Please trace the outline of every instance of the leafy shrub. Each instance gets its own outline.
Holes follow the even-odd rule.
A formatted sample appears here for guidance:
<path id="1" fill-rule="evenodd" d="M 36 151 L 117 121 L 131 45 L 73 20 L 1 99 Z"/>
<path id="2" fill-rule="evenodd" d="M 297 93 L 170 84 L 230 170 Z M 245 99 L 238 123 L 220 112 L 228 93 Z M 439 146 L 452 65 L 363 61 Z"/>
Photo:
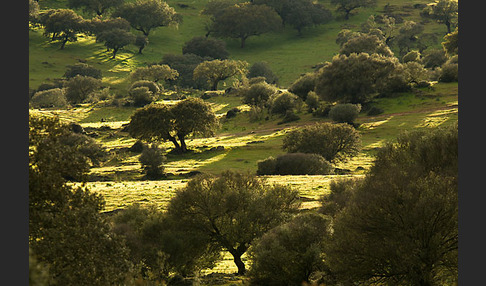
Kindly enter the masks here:
<path id="1" fill-rule="evenodd" d="M 261 107 L 257 106 L 252 106 L 249 111 L 249 116 L 250 122 L 260 121 L 260 120 L 264 119 L 265 114 L 265 110 Z"/>
<path id="2" fill-rule="evenodd" d="M 383 113 L 384 111 L 383 109 L 375 106 L 373 106 L 368 110 L 367 115 L 369 116 L 373 116 L 378 115 Z"/>
<path id="3" fill-rule="evenodd" d="M 63 76 L 69 79 L 75 77 L 76 75 L 87 76 L 98 79 L 102 79 L 102 74 L 101 70 L 91 66 L 85 63 L 77 63 L 73 65 L 68 65 L 66 71 Z"/>
<path id="4" fill-rule="evenodd" d="M 309 92 L 314 90 L 316 83 L 316 74 L 314 73 L 306 73 L 295 81 L 289 88 L 288 90 L 294 94 L 295 94 L 305 101 Z"/>
<path id="5" fill-rule="evenodd" d="M 447 62 L 442 65 L 440 73 L 439 80 L 441 82 L 457 82 L 458 80 L 458 56 L 456 55 L 452 57 L 447 61 Z"/>
<path id="6" fill-rule="evenodd" d="M 337 104 L 330 109 L 329 113 L 329 117 L 334 121 L 340 123 L 344 123 L 353 124 L 356 119 L 358 116 L 361 109 L 361 105 L 359 104 Z"/>
<path id="7" fill-rule="evenodd" d="M 313 213 L 299 215 L 289 222 L 273 229 L 266 233 L 250 251 L 250 256 L 252 263 L 250 273 L 251 281 L 252 285 L 309 285 L 309 282 L 317 282 L 315 278 L 320 278 L 318 275 L 326 270 L 326 266 L 322 256 L 326 240 L 329 235 L 328 231 L 329 221 L 325 216 Z"/>
<path id="8" fill-rule="evenodd" d="M 158 85 L 154 82 L 147 80 L 138 80 L 140 81 L 136 81 L 130 86 L 129 90 L 139 87 L 146 87 L 155 95 L 159 93 L 160 91 L 160 89 Z"/>
<path id="9" fill-rule="evenodd" d="M 197 55 L 201 57 L 209 57 L 215 59 L 228 59 L 229 53 L 226 48 L 226 44 L 223 40 L 212 38 L 205 37 L 201 36 L 196 36 L 190 40 L 185 43 L 182 49 L 182 54 L 193 54 Z"/>
<path id="10" fill-rule="evenodd" d="M 299 120 L 301 118 L 296 114 L 295 114 L 293 110 L 287 110 L 283 119 L 277 123 L 278 125 L 287 123 Z"/>
<path id="11" fill-rule="evenodd" d="M 55 88 L 36 92 L 33 96 L 30 101 L 31 105 L 35 108 L 61 107 L 64 107 L 68 105 L 68 102 L 63 89 L 58 88 Z"/>
<path id="12" fill-rule="evenodd" d="M 442 49 L 434 49 L 426 52 L 422 59 L 422 62 L 426 69 L 427 68 L 434 68 L 442 66 L 447 60 L 447 58 L 444 50 Z"/>
<path id="13" fill-rule="evenodd" d="M 320 100 L 316 93 L 312 91 L 310 91 L 306 98 L 305 102 L 307 106 L 307 110 L 310 114 L 319 108 L 319 102 Z"/>
<path id="14" fill-rule="evenodd" d="M 139 107 L 144 106 L 156 100 L 156 96 L 150 91 L 148 87 L 144 86 L 139 86 L 141 87 L 136 87 L 129 90 L 129 96 L 131 100 L 132 100 L 134 105 Z"/>
<path id="15" fill-rule="evenodd" d="M 277 174 L 275 173 L 277 161 L 274 157 L 269 157 L 265 159 L 257 162 L 258 169 L 257 170 L 257 175 L 273 175 Z"/>
<path id="16" fill-rule="evenodd" d="M 328 117 L 330 111 L 333 106 L 334 105 L 324 102 L 319 102 L 317 109 L 312 112 L 312 115 L 315 117 Z"/>
<path id="17" fill-rule="evenodd" d="M 243 103 L 254 106 L 262 106 L 266 104 L 271 95 L 277 92 L 276 87 L 265 82 L 260 82 L 251 85 L 247 88 L 243 88 L 240 93 L 243 97 Z"/>
<path id="18" fill-rule="evenodd" d="M 146 175 L 147 179 L 160 179 L 163 175 L 164 168 L 162 165 L 165 160 L 165 156 L 162 154 L 163 150 L 158 148 L 156 144 L 151 144 L 148 148 L 144 148 L 139 158 L 139 160 Z"/>
<path id="19" fill-rule="evenodd" d="M 226 118 L 228 119 L 231 118 L 236 117 L 237 114 L 240 110 L 238 108 L 235 108 L 228 110 L 226 114 Z"/>
<path id="20" fill-rule="evenodd" d="M 297 153 L 287 153 L 289 154 L 280 155 L 276 158 L 270 157 L 264 160 L 258 162 L 257 175 L 326 175 L 332 173 L 333 169 L 330 163 L 321 156 L 317 154 Z"/>
<path id="21" fill-rule="evenodd" d="M 100 89 L 102 85 L 101 80 L 89 76 L 77 75 L 68 80 L 65 84 L 66 92 L 66 97 L 69 102 L 74 104 L 83 102 L 88 98 L 91 93 Z"/>
<path id="22" fill-rule="evenodd" d="M 206 89 L 208 85 L 206 81 L 201 79 L 198 80 L 193 78 L 193 72 L 197 65 L 207 60 L 212 59 L 208 57 L 203 57 L 193 54 L 185 54 L 181 55 L 171 54 L 165 54 L 162 59 L 161 64 L 166 64 L 177 71 L 180 75 L 175 79 L 170 79 L 166 80 L 171 83 L 169 84 L 176 85 L 182 87 L 192 88 L 199 89 Z"/>
<path id="23" fill-rule="evenodd" d="M 313 125 L 303 127 L 289 132 L 283 139 L 283 149 L 290 153 L 312 153 L 320 155 L 330 162 L 341 160 L 342 161 L 349 157 L 356 155 L 359 152 L 361 143 L 359 132 L 349 124 L 343 123 L 336 123 L 336 124 L 325 122 L 327 123 L 317 123 Z"/>
<path id="24" fill-rule="evenodd" d="M 402 57 L 402 63 L 412 62 L 416 62 L 420 63 L 421 61 L 421 55 L 419 51 L 413 50 L 409 52 Z"/>
<path id="25" fill-rule="evenodd" d="M 284 115 L 288 112 L 286 111 L 291 111 L 296 108 L 300 106 L 302 101 L 299 97 L 292 93 L 288 92 L 282 92 L 284 93 L 279 93 L 275 94 L 270 97 L 269 102 L 270 110 L 272 114 L 279 114 Z"/>
<path id="26" fill-rule="evenodd" d="M 248 74 L 248 78 L 263 77 L 264 77 L 266 82 L 273 84 L 277 84 L 278 82 L 278 78 L 273 72 L 270 68 L 269 64 L 266 62 L 255 62 L 249 69 Z"/>

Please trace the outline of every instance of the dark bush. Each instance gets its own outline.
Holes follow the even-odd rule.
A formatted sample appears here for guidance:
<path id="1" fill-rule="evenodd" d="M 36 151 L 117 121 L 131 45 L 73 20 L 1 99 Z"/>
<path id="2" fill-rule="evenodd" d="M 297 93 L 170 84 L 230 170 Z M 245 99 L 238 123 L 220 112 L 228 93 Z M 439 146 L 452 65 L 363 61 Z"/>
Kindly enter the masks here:
<path id="1" fill-rule="evenodd" d="M 185 54 L 181 55 L 171 54 L 165 54 L 160 64 L 167 64 L 171 68 L 177 70 L 179 76 L 174 80 L 167 80 L 172 85 L 176 85 L 182 87 L 200 89 L 207 89 L 208 85 L 206 80 L 193 80 L 193 72 L 197 65 L 207 60 L 213 59 L 208 57 L 203 57 L 193 54 Z"/>
<path id="2" fill-rule="evenodd" d="M 272 157 L 268 157 L 267 159 L 263 160 L 257 162 L 258 169 L 257 170 L 257 175 L 273 175 L 277 173 L 275 173 L 277 161 L 276 159 Z"/>
<path id="3" fill-rule="evenodd" d="M 290 86 L 288 90 L 293 93 L 300 97 L 301 99 L 305 101 L 309 92 L 314 90 L 316 83 L 316 74 L 314 73 L 306 73 L 298 79 Z"/>
<path id="4" fill-rule="evenodd" d="M 30 104 L 35 108 L 64 107 L 68 105 L 68 102 L 66 98 L 64 90 L 59 88 L 55 88 L 36 92 L 30 100 Z"/>
<path id="5" fill-rule="evenodd" d="M 269 100 L 270 112 L 273 114 L 278 114 L 285 115 L 288 111 L 292 111 L 296 108 L 297 108 L 302 104 L 302 100 L 297 96 L 294 94 L 290 92 L 284 92 L 282 93 L 278 93 L 271 96 Z"/>
<path id="6" fill-rule="evenodd" d="M 265 78 L 265 81 L 271 84 L 277 84 L 278 82 L 278 78 L 273 72 L 270 68 L 269 64 L 266 62 L 255 62 L 249 69 L 248 74 L 248 78 L 263 77 Z"/>
<path id="7" fill-rule="evenodd" d="M 146 105 L 156 100 L 156 96 L 150 91 L 148 87 L 144 86 L 139 86 L 141 87 L 136 87 L 129 90 L 129 96 L 132 101 L 134 106 L 141 107 Z"/>
<path id="8" fill-rule="evenodd" d="M 165 160 L 165 156 L 162 154 L 163 150 L 159 148 L 154 143 L 148 147 L 143 149 L 142 153 L 139 158 L 141 164 L 145 174 L 148 179 L 159 179 L 163 176 L 164 168 L 162 164 Z"/>
<path id="9" fill-rule="evenodd" d="M 312 112 L 312 115 L 315 117 L 328 117 L 330 111 L 333 106 L 334 105 L 324 102 L 319 102 L 318 107 L 317 109 Z"/>
<path id="10" fill-rule="evenodd" d="M 73 104 L 82 103 L 89 98 L 90 94 L 100 89 L 102 85 L 101 80 L 89 76 L 77 75 L 68 80 L 65 84 L 66 93 L 66 97 L 69 102 Z"/>
<path id="11" fill-rule="evenodd" d="M 139 140 L 137 140 L 128 150 L 132 152 L 139 153 L 141 153 L 147 146 L 146 144 Z"/>
<path id="12" fill-rule="evenodd" d="M 73 65 L 68 65 L 67 68 L 66 72 L 64 73 L 64 77 L 69 78 L 67 79 L 72 78 L 76 76 L 76 75 L 87 76 L 98 79 L 102 79 L 102 74 L 101 70 L 95 68 L 85 63 L 77 63 Z"/>
<path id="13" fill-rule="evenodd" d="M 159 86 L 155 83 L 151 81 L 147 80 L 137 80 L 139 81 L 135 81 L 129 88 L 129 90 L 139 87 L 146 87 L 155 95 L 159 93 L 160 91 L 160 90 Z"/>
<path id="14" fill-rule="evenodd" d="M 447 60 L 447 57 L 444 50 L 442 49 L 434 49 L 426 52 L 422 59 L 422 62 L 425 68 L 434 68 L 442 66 Z"/>
<path id="15" fill-rule="evenodd" d="M 238 108 L 234 108 L 232 109 L 227 111 L 226 116 L 227 119 L 231 118 L 236 117 L 237 114 L 240 110 Z"/>
<path id="16" fill-rule="evenodd" d="M 330 109 L 329 113 L 329 117 L 334 121 L 340 123 L 344 123 L 353 124 L 354 122 L 357 118 L 361 109 L 361 105 L 359 104 L 337 104 Z"/>
<path id="17" fill-rule="evenodd" d="M 413 50 L 409 52 L 402 57 L 402 63 L 412 62 L 416 62 L 420 63 L 421 61 L 421 55 L 419 51 Z"/>
<path id="18" fill-rule="evenodd" d="M 258 162 L 258 167 L 257 174 L 260 175 L 326 175 L 332 173 L 333 168 L 330 163 L 321 156 L 317 154 L 297 153 L 287 153 L 289 154 L 279 155 L 275 160 L 272 156 L 266 159 Z"/>
<path id="19" fill-rule="evenodd" d="M 296 114 L 295 114 L 293 110 L 287 110 L 283 119 L 277 123 L 278 125 L 287 123 L 299 120 L 301 118 Z"/>
<path id="20" fill-rule="evenodd" d="M 373 116 L 378 115 L 383 113 L 384 111 L 383 109 L 375 106 L 373 106 L 368 110 L 367 115 L 369 116 Z"/>
<path id="21" fill-rule="evenodd" d="M 214 59 L 221 59 L 219 60 L 228 59 L 229 53 L 226 48 L 226 44 L 223 40 L 212 38 L 205 37 L 201 36 L 196 36 L 190 40 L 185 43 L 182 49 L 182 54 L 192 54 L 197 55 L 201 57 L 210 57 Z"/>
<path id="22" fill-rule="evenodd" d="M 318 109 L 319 107 L 320 100 L 316 93 L 312 91 L 307 95 L 305 102 L 307 106 L 307 110 L 310 114 L 311 113 Z"/>
<path id="23" fill-rule="evenodd" d="M 442 65 L 440 72 L 439 79 L 440 82 L 457 82 L 458 80 L 458 57 L 459 56 L 455 55 Z"/>

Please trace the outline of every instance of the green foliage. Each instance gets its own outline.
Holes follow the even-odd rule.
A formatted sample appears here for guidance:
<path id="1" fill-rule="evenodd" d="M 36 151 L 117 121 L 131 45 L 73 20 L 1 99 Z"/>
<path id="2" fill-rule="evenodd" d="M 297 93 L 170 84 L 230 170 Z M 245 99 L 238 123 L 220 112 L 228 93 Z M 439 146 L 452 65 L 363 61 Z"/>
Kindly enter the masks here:
<path id="1" fill-rule="evenodd" d="M 162 152 L 166 150 L 160 148 L 155 144 L 153 144 L 148 147 L 144 148 L 139 158 L 141 164 L 145 174 L 148 179 L 160 179 L 163 175 L 164 169 L 163 164 L 166 159 Z"/>
<path id="2" fill-rule="evenodd" d="M 375 6 L 377 2 L 376 0 L 331 0 L 330 4 L 338 6 L 337 7 L 337 11 L 343 13 L 344 13 L 344 20 L 348 20 L 350 15 L 357 9 L 360 8 Z"/>
<path id="3" fill-rule="evenodd" d="M 68 79 L 75 77 L 76 75 L 87 76 L 98 79 L 102 80 L 102 74 L 101 70 L 89 65 L 85 63 L 77 63 L 73 65 L 68 65 L 66 70 L 63 76 Z"/>
<path id="4" fill-rule="evenodd" d="M 359 104 L 337 104 L 331 108 L 329 112 L 329 116 L 334 122 L 341 123 L 347 123 L 353 125 L 355 120 L 358 118 L 359 113 L 361 110 L 361 105 Z"/>
<path id="5" fill-rule="evenodd" d="M 438 0 L 428 4 L 424 9 L 421 15 L 435 20 L 440 23 L 443 23 L 447 28 L 447 33 L 451 33 L 452 29 L 451 28 L 456 26 L 458 19 L 458 0 Z"/>
<path id="6" fill-rule="evenodd" d="M 288 111 L 292 111 L 299 108 L 302 104 L 302 100 L 296 95 L 292 93 L 287 91 L 282 93 L 276 93 L 270 96 L 268 103 L 271 114 L 276 114 L 285 115 Z"/>
<path id="7" fill-rule="evenodd" d="M 425 52 L 423 58 L 422 57 L 422 62 L 425 68 L 433 69 L 441 66 L 447 61 L 447 57 L 444 50 L 442 49 L 432 49 Z"/>
<path id="8" fill-rule="evenodd" d="M 163 104 L 152 104 L 138 110 L 132 115 L 129 127 L 130 136 L 141 140 L 154 142 L 170 140 L 173 144 L 178 152 L 187 152 L 187 147 L 185 141 L 188 135 L 197 135 L 210 136 L 214 135 L 214 131 L 219 127 L 219 122 L 211 108 L 210 104 L 205 102 L 199 98 L 187 98 L 170 107 Z"/>
<path id="9" fill-rule="evenodd" d="M 306 73 L 298 78 L 288 89 L 291 92 L 297 95 L 303 100 L 305 101 L 310 91 L 313 91 L 315 87 L 317 76 L 316 78 L 316 73 Z"/>
<path id="10" fill-rule="evenodd" d="M 457 82 L 459 74 L 458 73 L 458 56 L 456 55 L 449 59 L 441 66 L 439 80 L 441 82 Z"/>
<path id="11" fill-rule="evenodd" d="M 411 285 L 453 285 L 457 282 L 458 226 L 457 175 L 458 169 L 458 131 L 457 126 L 405 133 L 398 138 L 397 142 L 391 142 L 378 152 L 374 165 L 361 183 L 350 186 L 343 186 L 333 199 L 337 204 L 332 242 L 326 252 L 331 270 L 340 283 L 395 283 Z"/>
<path id="12" fill-rule="evenodd" d="M 125 1 L 122 0 L 68 0 L 68 7 L 71 8 L 82 8 L 86 12 L 92 12 L 96 13 L 96 15 L 100 16 L 104 14 L 106 14 L 107 11 L 120 5 Z"/>
<path id="13" fill-rule="evenodd" d="M 77 75 L 68 80 L 65 84 L 65 94 L 68 101 L 73 104 L 81 103 L 88 99 L 90 94 L 100 89 L 101 87 L 101 80 L 87 76 Z"/>
<path id="14" fill-rule="evenodd" d="M 332 102 L 363 104 L 371 100 L 375 95 L 392 90 L 398 90 L 403 89 L 406 84 L 405 80 L 401 78 L 401 65 L 396 58 L 373 54 L 362 53 L 358 54 L 353 53 L 348 56 L 344 55 L 337 55 L 333 58 L 332 62 L 323 67 L 317 75 L 315 91 L 321 98 L 327 101 Z"/>
<path id="15" fill-rule="evenodd" d="M 387 45 L 378 36 L 369 34 L 361 34 L 363 35 L 358 35 L 350 37 L 346 42 L 344 42 L 339 52 L 341 54 L 348 56 L 352 53 L 365 53 L 372 54 L 374 53 L 389 57 L 393 57 L 393 53 Z"/>
<path id="16" fill-rule="evenodd" d="M 137 265 L 139 274 L 144 280 L 155 281 L 167 281 L 173 272 L 184 276 L 189 275 L 196 271 L 212 265 L 216 258 L 219 258 L 219 250 L 207 248 L 208 242 L 207 237 L 201 236 L 197 236 L 192 233 L 179 230 L 175 222 L 170 221 L 165 214 L 154 207 L 142 207 L 135 204 L 127 207 L 113 217 L 114 231 L 125 238 L 127 246 L 130 251 L 130 259 L 134 265 Z"/>
<path id="17" fill-rule="evenodd" d="M 277 88 L 273 85 L 267 83 L 266 81 L 261 82 L 252 84 L 248 87 L 239 89 L 239 93 L 243 98 L 243 103 L 253 106 L 259 106 L 261 107 L 265 105 L 271 96 L 277 92 Z"/>
<path id="18" fill-rule="evenodd" d="M 219 82 L 232 77 L 247 74 L 247 69 L 248 63 L 244 61 L 234 60 L 222 60 L 214 59 L 216 60 L 205 61 L 197 65 L 193 72 L 193 76 L 194 80 L 202 79 L 207 81 L 207 83 L 211 86 L 211 90 L 217 90 L 218 84 Z"/>
<path id="19" fill-rule="evenodd" d="M 208 38 L 208 37 L 197 36 L 184 43 L 182 50 L 182 54 L 194 54 L 199 56 L 203 58 L 205 57 L 209 57 L 213 59 L 218 59 L 223 60 L 228 58 L 229 53 L 226 49 L 226 43 L 219 39 Z"/>
<path id="20" fill-rule="evenodd" d="M 329 175 L 332 171 L 332 167 L 330 163 L 321 156 L 317 154 L 299 153 L 289 153 L 287 154 L 279 155 L 276 159 L 272 157 L 266 159 L 258 162 L 258 166 L 257 175 Z"/>
<path id="21" fill-rule="evenodd" d="M 421 54 L 420 52 L 416 50 L 413 50 L 409 52 L 402 57 L 402 63 L 414 62 L 421 63 Z"/>
<path id="22" fill-rule="evenodd" d="M 181 55 L 171 54 L 165 54 L 160 64 L 166 64 L 172 69 L 177 71 L 179 75 L 176 79 L 168 79 L 167 81 L 175 85 L 182 87 L 188 88 L 203 89 L 207 89 L 207 81 L 204 79 L 193 79 L 193 73 L 194 69 L 202 62 L 211 60 L 211 58 L 206 57 L 204 58 L 194 54 L 185 54 Z"/>
<path id="23" fill-rule="evenodd" d="M 120 17 L 126 19 L 134 29 L 142 32 L 145 36 L 149 35 L 150 31 L 158 27 L 173 25 L 177 25 L 182 22 L 181 16 L 175 12 L 174 8 L 170 7 L 166 2 L 159 0 L 138 0 L 134 2 L 127 2 L 116 9 L 112 16 L 115 17 Z"/>
<path id="24" fill-rule="evenodd" d="M 419 83 L 428 81 L 430 76 L 428 71 L 427 71 L 423 65 L 415 61 L 411 61 L 403 64 L 405 73 L 407 74 L 408 80 L 410 83 L 419 84 Z"/>
<path id="25" fill-rule="evenodd" d="M 46 37 L 50 37 L 51 41 L 60 41 L 61 43 L 60 49 L 64 49 L 66 42 L 73 42 L 77 41 L 77 35 L 82 32 L 86 30 L 86 22 L 83 17 L 77 14 L 73 10 L 67 9 L 51 9 L 40 14 L 39 17 L 40 24 L 44 27 L 44 34 Z"/>
<path id="26" fill-rule="evenodd" d="M 305 283 L 316 282 L 311 280 L 327 269 L 322 257 L 322 253 L 325 243 L 329 236 L 329 220 L 323 216 L 312 213 L 298 215 L 292 220 L 271 230 L 265 234 L 251 250 L 251 255 L 252 263 L 250 272 L 251 282 L 252 285 L 301 285 Z"/>
<path id="27" fill-rule="evenodd" d="M 161 82 L 171 80 L 175 80 L 179 75 L 177 71 L 171 68 L 165 64 L 155 64 L 145 67 L 139 67 L 130 73 L 130 78 L 131 82 L 142 80 L 148 80 L 154 82 Z"/>
<path id="28" fill-rule="evenodd" d="M 113 50 L 113 54 L 112 58 L 115 59 L 117 52 L 121 49 L 130 44 L 135 44 L 136 36 L 130 32 L 122 29 L 114 29 L 107 30 L 98 34 L 97 39 L 98 42 L 103 42 L 106 47 Z"/>
<path id="29" fill-rule="evenodd" d="M 348 157 L 352 157 L 358 153 L 360 149 L 360 134 L 351 125 L 344 123 L 335 124 L 329 123 L 316 123 L 316 124 L 297 129 L 289 132 L 283 139 L 283 149 L 290 153 L 312 153 L 320 155 L 330 162 L 344 160 Z"/>
<path id="30" fill-rule="evenodd" d="M 310 113 L 312 113 L 319 108 L 320 100 L 319 102 L 319 97 L 315 92 L 311 91 L 312 92 L 309 92 L 305 101 L 305 102 L 307 106 L 307 111 Z"/>
<path id="31" fill-rule="evenodd" d="M 256 62 L 250 66 L 247 77 L 250 79 L 253 78 L 260 77 L 264 77 L 266 82 L 272 84 L 277 84 L 278 82 L 278 78 L 273 72 L 270 67 L 268 63 L 264 61 L 260 62 Z"/>
<path id="32" fill-rule="evenodd" d="M 152 92 L 154 94 L 159 94 L 160 90 L 160 88 L 157 84 L 152 81 L 146 80 L 139 80 L 132 83 L 132 84 L 129 88 L 129 90 L 131 90 L 138 87 L 147 87 L 151 93 Z"/>
<path id="33" fill-rule="evenodd" d="M 458 40 L 459 42 L 458 33 L 458 27 L 456 27 L 456 29 L 452 32 L 444 36 L 444 42 L 441 43 L 448 57 L 451 57 L 458 54 Z"/>
<path id="34" fill-rule="evenodd" d="M 251 175 L 227 171 L 215 178 L 208 175 L 201 175 L 189 181 L 185 188 L 177 192 L 175 197 L 171 201 L 168 207 L 168 215 L 176 220 L 181 227 L 192 231 L 199 232 L 204 236 L 209 236 L 219 246 L 231 253 L 238 268 L 238 274 L 244 274 L 246 269 L 241 257 L 248 249 L 254 240 L 286 219 L 289 213 L 294 212 L 298 206 L 297 199 L 297 192 L 287 187 L 277 185 L 271 186 L 264 184 L 263 180 L 257 178 Z"/>
<path id="35" fill-rule="evenodd" d="M 64 138 L 70 135 L 70 131 L 55 118 L 31 117 L 29 119 L 29 246 L 35 254 L 35 259 L 48 268 L 49 279 L 57 285 L 115 285 L 122 284 L 130 274 L 131 266 L 127 259 L 127 252 L 121 239 L 111 232 L 110 226 L 100 214 L 104 204 L 103 198 L 82 187 L 76 188 L 66 184 L 65 177 L 80 177 L 88 171 L 88 163 L 86 158 L 79 150 L 80 146 L 61 143 Z"/>
<path id="36" fill-rule="evenodd" d="M 221 37 L 236 38 L 241 40 L 241 48 L 245 47 L 245 42 L 248 37 L 260 35 L 266 33 L 275 31 L 281 28 L 282 22 L 281 18 L 272 8 L 265 5 L 253 5 L 250 3 L 242 3 L 224 8 L 223 12 L 215 15 L 211 27 L 211 32 L 216 36 Z"/>
<path id="37" fill-rule="evenodd" d="M 59 88 L 54 88 L 35 92 L 33 96 L 30 100 L 31 106 L 35 108 L 45 108 L 54 107 L 58 108 L 63 107 L 67 107 L 68 103 L 64 90 Z"/>

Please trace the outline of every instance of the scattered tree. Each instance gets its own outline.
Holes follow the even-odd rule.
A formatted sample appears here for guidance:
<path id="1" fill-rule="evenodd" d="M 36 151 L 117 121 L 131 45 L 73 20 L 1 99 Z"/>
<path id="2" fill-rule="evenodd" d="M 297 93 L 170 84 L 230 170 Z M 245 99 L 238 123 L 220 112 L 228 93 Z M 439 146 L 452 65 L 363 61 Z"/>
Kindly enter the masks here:
<path id="1" fill-rule="evenodd" d="M 438 0 L 428 4 L 424 9 L 421 14 L 422 16 L 430 18 L 437 20 L 437 22 L 442 23 L 447 26 L 447 33 L 451 33 L 452 29 L 451 28 L 457 24 L 458 16 L 458 0 Z"/>
<path id="2" fill-rule="evenodd" d="M 68 80 L 65 84 L 66 93 L 65 94 L 68 101 L 73 104 L 83 103 L 88 98 L 91 93 L 101 88 L 101 80 L 88 76 L 76 75 Z"/>
<path id="3" fill-rule="evenodd" d="M 78 34 L 86 30 L 86 23 L 84 19 L 80 15 L 76 14 L 73 10 L 67 9 L 52 9 L 40 14 L 40 22 L 44 29 L 44 35 L 50 38 L 52 42 L 57 41 L 61 42 L 60 49 L 64 49 L 67 42 L 73 42 L 77 41 Z"/>
<path id="4" fill-rule="evenodd" d="M 163 104 L 152 104 L 138 110 L 132 115 L 129 127 L 129 132 L 132 137 L 149 142 L 155 142 L 168 140 L 172 142 L 178 152 L 187 152 L 188 150 L 185 142 L 186 136 L 198 134 L 206 136 L 213 135 L 214 131 L 218 126 L 218 121 L 209 104 L 198 98 L 187 98 L 170 107 Z"/>
<path id="5" fill-rule="evenodd" d="M 290 131 L 283 139 L 283 149 L 290 153 L 299 153 L 297 152 L 318 154 L 320 155 L 330 162 L 343 161 L 347 158 L 356 155 L 359 151 L 361 146 L 360 133 L 348 124 L 344 123 L 332 124 L 334 123 L 316 123 L 316 124 Z"/>
<path id="6" fill-rule="evenodd" d="M 401 65 L 395 57 L 387 57 L 380 55 L 363 53 L 357 54 L 353 53 L 348 56 L 344 55 L 338 55 L 333 58 L 332 62 L 321 68 L 317 76 L 315 91 L 321 98 L 327 101 L 332 102 L 363 104 L 371 100 L 373 97 L 381 92 L 385 92 L 393 88 L 397 89 L 402 88 L 407 85 L 405 79 L 401 79 Z M 396 87 L 391 85 L 399 85 Z"/>
<path id="7" fill-rule="evenodd" d="M 170 202 L 168 208 L 168 215 L 178 221 L 181 228 L 197 231 L 202 235 L 211 237 L 214 243 L 232 254 L 240 275 L 245 274 L 246 268 L 241 256 L 246 252 L 255 239 L 262 236 L 265 232 L 283 222 L 298 206 L 297 199 L 299 193 L 287 187 L 278 185 L 268 186 L 263 180 L 250 175 L 226 171 L 218 177 L 203 175 L 197 177 L 188 182 L 187 186 L 178 192 Z"/>
<path id="8" fill-rule="evenodd" d="M 167 81 L 171 84 L 176 85 L 181 87 L 185 87 L 199 89 L 207 89 L 208 87 L 207 80 L 202 78 L 198 79 L 193 79 L 193 72 L 196 67 L 202 62 L 212 60 L 211 58 L 205 58 L 192 54 L 174 55 L 176 54 L 165 54 L 160 64 L 164 64 L 168 65 L 172 69 L 177 70 L 179 76 L 174 79 L 168 79 Z"/>
<path id="9" fill-rule="evenodd" d="M 100 16 L 107 13 L 105 13 L 105 12 L 112 8 L 114 8 L 120 5 L 125 1 L 121 0 L 68 0 L 68 7 L 73 9 L 78 8 L 82 8 L 86 12 L 92 12 L 96 13 L 96 15 Z"/>
<path id="10" fill-rule="evenodd" d="M 121 49 L 130 44 L 135 44 L 136 36 L 130 32 L 122 29 L 111 29 L 100 33 L 97 37 L 97 42 L 103 42 L 106 47 L 113 50 L 113 54 L 112 59 L 115 59 L 117 52 Z"/>
<path id="11" fill-rule="evenodd" d="M 249 3 L 232 5 L 224 9 L 224 13 L 218 14 L 218 16 L 214 18 L 214 22 L 212 25 L 212 32 L 215 36 L 241 39 L 241 48 L 244 48 L 246 39 L 251 36 L 257 36 L 266 33 L 276 31 L 281 27 L 282 23 L 280 16 L 272 8 L 265 5 L 253 5 Z"/>
<path id="12" fill-rule="evenodd" d="M 242 75 L 246 74 L 247 70 L 248 63 L 243 61 L 235 60 L 217 60 L 206 61 L 201 63 L 195 68 L 193 72 L 193 76 L 195 80 L 201 79 L 205 79 L 211 87 L 211 90 L 217 90 L 218 84 L 219 82 L 235 76 Z"/>
<path id="13" fill-rule="evenodd" d="M 137 35 L 134 43 L 139 49 L 138 53 L 141 54 L 142 54 L 142 50 L 148 45 L 149 41 L 148 42 L 148 37 L 144 35 Z"/>
<path id="14" fill-rule="evenodd" d="M 351 13 L 355 10 L 359 8 L 363 8 L 375 6 L 376 4 L 376 0 L 331 0 L 330 4 L 338 6 L 337 7 L 337 11 L 340 12 L 344 13 L 344 16 L 345 20 L 348 20 Z"/>
<path id="15" fill-rule="evenodd" d="M 121 6 L 113 13 L 113 17 L 122 17 L 128 21 L 134 29 L 142 32 L 145 36 L 149 36 L 150 31 L 158 27 L 174 25 L 177 25 L 182 22 L 181 16 L 175 12 L 174 8 L 170 7 L 166 2 L 159 0 L 138 0 L 134 2 L 127 2 Z"/>
<path id="16" fill-rule="evenodd" d="M 130 73 L 130 80 L 133 82 L 141 80 L 146 80 L 151 81 L 156 83 L 165 81 L 170 80 L 175 80 L 179 75 L 177 71 L 171 68 L 165 64 L 156 64 L 145 67 L 139 67 Z"/>

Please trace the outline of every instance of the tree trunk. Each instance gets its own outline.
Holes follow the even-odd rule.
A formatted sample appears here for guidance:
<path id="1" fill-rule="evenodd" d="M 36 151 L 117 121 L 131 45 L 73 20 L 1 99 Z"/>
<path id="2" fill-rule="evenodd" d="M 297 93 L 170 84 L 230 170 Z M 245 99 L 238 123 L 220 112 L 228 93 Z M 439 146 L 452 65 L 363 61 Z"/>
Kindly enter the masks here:
<path id="1" fill-rule="evenodd" d="M 175 137 L 171 136 L 167 137 L 169 138 L 169 142 L 170 140 L 174 145 L 176 150 L 181 150 L 181 148 Z"/>
<path id="2" fill-rule="evenodd" d="M 245 42 L 247 37 L 241 37 L 241 43 L 240 47 L 243 48 L 245 47 Z"/>
<path id="3" fill-rule="evenodd" d="M 182 153 L 183 153 L 187 152 L 187 145 L 186 145 L 184 136 L 178 135 L 178 136 L 180 143 Z"/>
<path id="4" fill-rule="evenodd" d="M 68 40 L 66 39 L 64 39 L 61 44 L 61 45 L 60 49 L 63 50 L 65 46 L 65 44 L 66 44 Z"/>
<path id="5" fill-rule="evenodd" d="M 447 32 L 448 34 L 451 33 L 451 23 L 449 21 L 445 21 L 445 24 L 447 28 Z"/>
<path id="6" fill-rule="evenodd" d="M 217 89 L 217 85 L 218 87 L 219 80 L 214 80 L 212 84 L 211 90 L 214 91 L 218 90 Z"/>
<path id="7" fill-rule="evenodd" d="M 145 46 L 140 46 L 139 49 L 138 53 L 141 54 L 142 54 L 142 50 L 143 50 Z"/>
<path id="8" fill-rule="evenodd" d="M 115 59 L 116 54 L 118 50 L 119 49 L 115 48 L 113 50 L 113 54 L 112 59 Z"/>
<path id="9" fill-rule="evenodd" d="M 235 265 L 237 266 L 238 270 L 238 275 L 243 275 L 247 272 L 246 271 L 245 265 L 241 259 L 242 253 L 237 252 L 235 251 L 231 251 L 231 253 L 233 256 Z"/>

